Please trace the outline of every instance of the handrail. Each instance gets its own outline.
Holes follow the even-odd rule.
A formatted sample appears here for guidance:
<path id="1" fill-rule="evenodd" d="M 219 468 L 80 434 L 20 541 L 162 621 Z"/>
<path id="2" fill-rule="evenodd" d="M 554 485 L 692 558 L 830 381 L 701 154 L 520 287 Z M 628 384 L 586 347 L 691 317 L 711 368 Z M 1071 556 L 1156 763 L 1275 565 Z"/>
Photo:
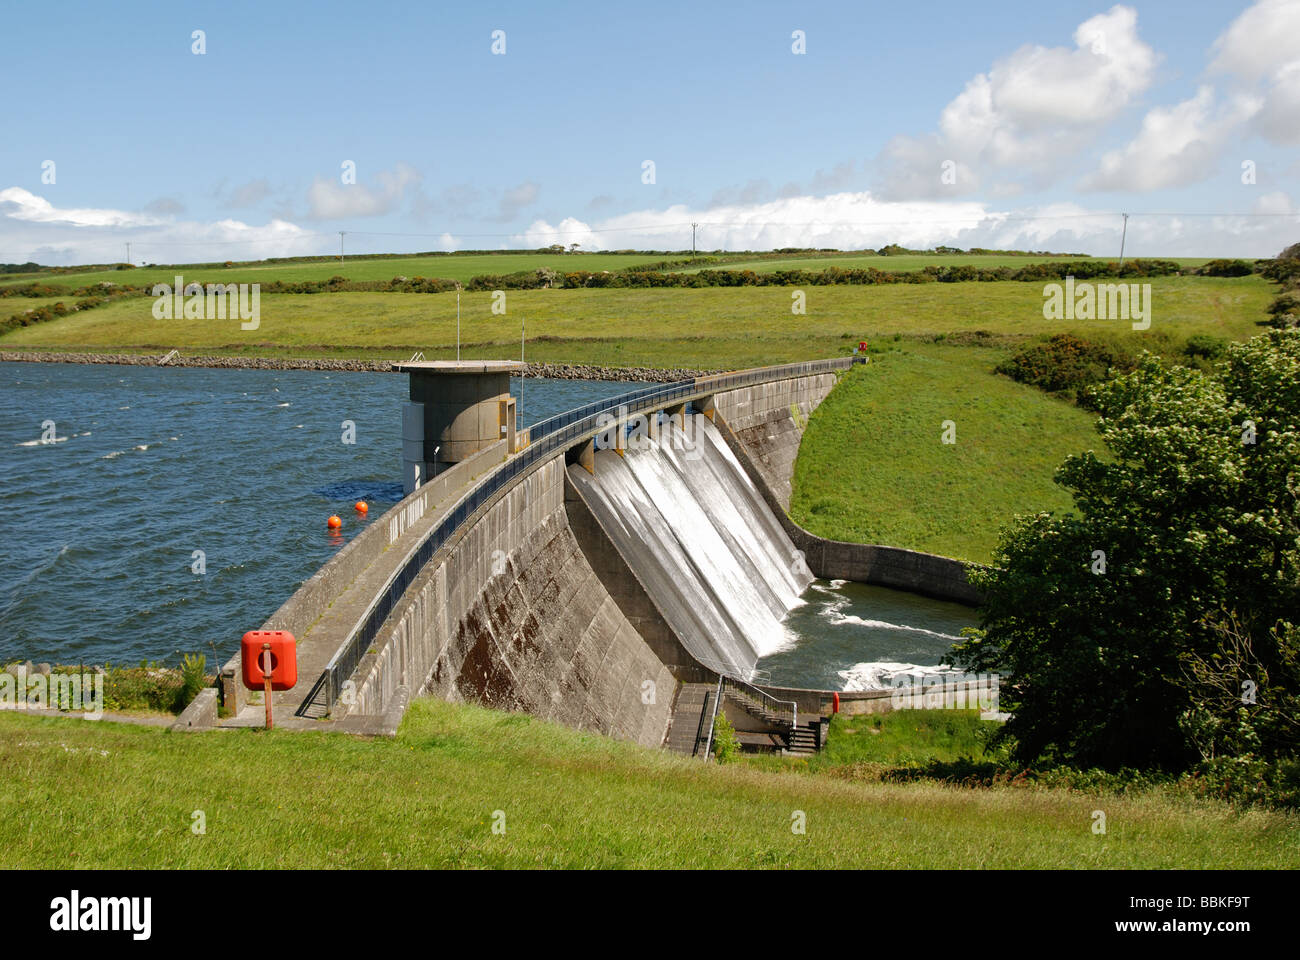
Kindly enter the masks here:
<path id="1" fill-rule="evenodd" d="M 722 700 L 723 678 L 719 677 L 717 689 L 715 693 L 713 709 L 709 724 L 704 753 L 704 760 L 707 761 L 712 747 L 713 738 L 718 710 Z"/>
<path id="2" fill-rule="evenodd" d="M 747 682 L 733 677 L 727 676 L 723 678 L 727 687 L 733 689 L 738 693 L 756 699 L 760 705 L 778 718 L 783 718 L 788 715 L 792 734 L 798 727 L 797 701 L 789 700 L 780 700 Z"/>
<path id="3" fill-rule="evenodd" d="M 384 590 L 378 592 L 348 638 L 335 653 L 295 713 L 300 716 L 311 716 L 314 708 L 327 715 L 338 698 L 343 683 L 350 678 L 370 644 L 408 587 L 456 531 L 518 476 L 586 435 L 608 428 L 601 415 L 624 408 L 629 415 L 646 411 L 666 402 L 744 387 L 749 385 L 840 370 L 864 361 L 857 356 L 803 362 L 707 376 L 647 387 L 585 405 L 545 419 L 529 428 L 530 443 L 463 496 L 445 517 L 432 528 L 407 562 L 390 578 Z"/>

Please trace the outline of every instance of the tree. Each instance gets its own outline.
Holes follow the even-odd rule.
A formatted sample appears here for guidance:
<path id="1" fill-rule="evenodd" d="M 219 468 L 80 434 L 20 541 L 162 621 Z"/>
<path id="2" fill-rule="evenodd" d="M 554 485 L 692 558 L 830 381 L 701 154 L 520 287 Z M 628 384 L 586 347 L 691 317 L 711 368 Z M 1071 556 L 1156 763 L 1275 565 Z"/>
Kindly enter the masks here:
<path id="1" fill-rule="evenodd" d="M 1091 451 L 1066 458 L 1055 479 L 1072 492 L 1076 512 L 1019 518 L 1003 532 L 995 567 L 971 575 L 986 594 L 979 632 L 954 650 L 955 659 L 975 669 L 1009 673 L 1003 701 L 1014 714 L 1006 726 L 1021 760 L 1114 768 L 1125 766 L 1181 768 L 1199 758 L 1185 719 L 1197 706 L 1197 687 L 1186 679 L 1189 663 L 1210 662 L 1222 650 L 1224 618 L 1246 615 L 1254 654 L 1274 678 L 1295 677 L 1284 665 L 1300 597 L 1300 331 L 1274 331 L 1229 348 L 1228 358 L 1211 373 L 1164 365 L 1148 353 L 1133 372 L 1093 389 L 1098 431 L 1111 452 L 1105 458 Z"/>

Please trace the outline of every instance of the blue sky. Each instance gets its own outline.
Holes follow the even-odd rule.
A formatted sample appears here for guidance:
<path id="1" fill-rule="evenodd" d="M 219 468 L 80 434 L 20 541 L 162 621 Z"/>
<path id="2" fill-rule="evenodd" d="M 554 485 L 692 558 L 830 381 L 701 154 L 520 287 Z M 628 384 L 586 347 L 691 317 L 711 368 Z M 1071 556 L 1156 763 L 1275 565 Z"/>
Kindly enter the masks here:
<path id="1" fill-rule="evenodd" d="M 87 262 L 123 259 L 127 240 L 137 263 L 333 252 L 343 229 L 351 252 L 515 247 L 578 242 L 585 249 L 688 247 L 690 221 L 702 222 L 700 247 L 975 245 L 1115 253 L 1120 212 L 1256 214 L 1237 218 L 1134 216 L 1128 237 L 1132 254 L 1270 255 L 1300 233 L 1300 1 L 1040 3 L 935 3 L 551 4 L 229 3 L 28 4 L 7 9 L 0 56 L 8 97 L 0 164 L 0 261 Z M 505 31 L 505 55 L 492 53 L 494 29 Z M 342 183 L 343 162 L 356 163 L 356 183 Z M 204 30 L 205 53 L 194 54 L 194 30 Z M 795 30 L 804 31 L 806 53 L 793 52 Z M 642 182 L 646 160 L 654 162 L 654 183 Z"/>

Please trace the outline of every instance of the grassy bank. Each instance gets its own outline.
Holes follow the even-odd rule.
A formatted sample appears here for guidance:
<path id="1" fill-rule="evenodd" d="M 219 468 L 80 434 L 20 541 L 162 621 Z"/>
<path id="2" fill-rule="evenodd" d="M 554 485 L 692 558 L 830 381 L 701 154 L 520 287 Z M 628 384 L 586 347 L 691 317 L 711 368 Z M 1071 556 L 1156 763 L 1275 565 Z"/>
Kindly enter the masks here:
<path id="1" fill-rule="evenodd" d="M 676 268 L 673 272 L 693 273 L 703 269 L 752 270 L 759 273 L 793 269 L 820 270 L 832 267 L 847 269 L 873 268 L 885 272 L 912 272 L 931 266 L 950 267 L 967 266 L 989 269 L 1003 267 L 1017 268 L 1039 263 L 1068 263 L 1072 264 L 1113 262 L 1112 258 L 982 254 L 952 254 L 942 255 L 912 254 L 880 255 L 844 253 L 814 257 L 802 257 L 745 259 L 741 257 L 702 267 L 690 266 Z M 1188 269 L 1203 266 L 1209 258 L 1169 258 Z"/>
<path id="2" fill-rule="evenodd" d="M 509 291 L 506 316 L 492 314 L 489 293 L 462 294 L 462 355 L 470 358 L 518 356 L 521 319 L 527 317 L 528 357 L 535 360 L 610 365 L 730 369 L 841 355 L 864 337 L 947 338 L 985 330 L 1003 344 L 1069 329 L 1085 336 L 1130 335 L 1126 321 L 1057 321 L 1043 319 L 1041 284 L 1001 282 L 810 288 L 806 315 L 792 315 L 790 288 L 608 289 Z M 454 357 L 457 331 L 454 295 L 356 292 L 312 295 L 270 294 L 262 297 L 260 327 L 244 332 L 237 321 L 155 320 L 150 297 L 129 297 L 96 309 L 15 330 L 0 337 L 0 348 L 104 352 L 138 351 L 281 356 L 339 356 L 403 360 L 419 349 L 431 358 Z M 1152 328 L 1141 335 L 1156 348 L 1198 333 L 1240 340 L 1253 334 L 1273 291 L 1265 280 L 1253 276 L 1235 279 L 1178 277 L 1152 278 Z"/>
<path id="3" fill-rule="evenodd" d="M 502 274 L 545 268 L 557 270 L 615 271 L 642 264 L 658 263 L 667 258 L 656 254 L 528 254 L 439 255 L 390 258 L 345 257 L 343 261 L 235 264 L 228 268 L 223 265 L 185 265 L 60 273 L 18 274 L 6 276 L 0 283 L 0 287 L 37 281 L 60 286 L 76 287 L 103 282 L 137 284 L 172 283 L 179 272 L 190 282 L 232 283 L 324 281 L 339 275 L 355 281 L 389 280 L 396 276 L 440 278 L 467 281 L 475 275 Z"/>
<path id="4" fill-rule="evenodd" d="M 965 789 L 929 783 L 893 785 L 773 773 L 744 764 L 717 767 L 512 714 L 434 701 L 417 701 L 395 740 L 361 740 L 333 735 L 243 731 L 184 735 L 119 725 L 0 714 L 0 837 L 11 867 L 120 867 L 146 863 L 180 867 L 782 867 L 1286 867 L 1300 860 L 1300 817 L 1157 796 L 1104 796 L 1054 789 Z M 1108 833 L 1092 834 L 1092 810 L 1106 810 Z M 806 813 L 807 834 L 790 831 L 793 811 Z M 206 834 L 192 833 L 194 811 L 203 811 Z M 504 812 L 505 834 L 491 830 L 497 810 Z"/>
<path id="5" fill-rule="evenodd" d="M 990 561 L 1000 526 L 1014 514 L 1068 508 L 1069 496 L 1051 481 L 1055 469 L 1067 454 L 1098 446 L 1092 414 L 992 372 L 1003 352 L 995 349 L 900 343 L 873 356 L 873 362 L 849 372 L 812 416 L 801 445 L 793 479 L 792 518 L 811 532 L 832 539 L 893 545 L 982 562 Z M 956 443 L 941 443 L 944 421 L 954 422 Z"/>

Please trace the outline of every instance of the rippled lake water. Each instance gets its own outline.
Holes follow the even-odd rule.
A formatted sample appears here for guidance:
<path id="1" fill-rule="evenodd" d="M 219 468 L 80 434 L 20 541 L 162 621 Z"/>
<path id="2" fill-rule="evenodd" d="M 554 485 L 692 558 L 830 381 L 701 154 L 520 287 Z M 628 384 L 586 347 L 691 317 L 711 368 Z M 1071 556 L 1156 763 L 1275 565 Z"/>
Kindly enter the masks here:
<path id="1" fill-rule="evenodd" d="M 205 652 L 210 664 L 233 653 L 243 632 L 259 625 L 344 542 L 400 499 L 400 407 L 408 389 L 405 375 L 0 362 L 0 662 L 20 657 L 61 663 L 175 661 L 181 652 Z M 626 383 L 528 379 L 522 412 L 526 423 L 635 387 Z M 330 538 L 324 520 L 334 512 L 345 520 L 341 538 Z M 356 423 L 356 444 L 342 443 L 344 419 Z M 53 421 L 57 443 L 41 443 L 43 421 Z M 367 499 L 372 509 L 363 521 L 352 508 L 357 499 Z M 206 574 L 192 573 L 196 549 L 205 553 Z"/>

